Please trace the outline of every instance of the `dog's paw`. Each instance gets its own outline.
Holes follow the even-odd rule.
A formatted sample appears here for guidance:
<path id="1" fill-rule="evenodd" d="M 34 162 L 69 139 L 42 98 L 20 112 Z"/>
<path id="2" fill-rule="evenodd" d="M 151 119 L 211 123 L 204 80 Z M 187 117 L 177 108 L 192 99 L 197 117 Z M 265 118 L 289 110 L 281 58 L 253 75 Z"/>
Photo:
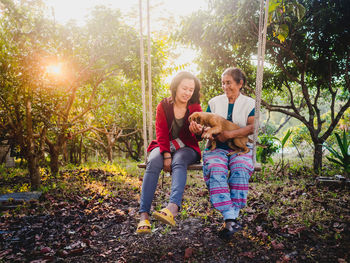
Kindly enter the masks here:
<path id="1" fill-rule="evenodd" d="M 202 137 L 206 139 L 213 139 L 213 134 L 211 132 L 205 131 L 207 132 L 204 132 Z"/>

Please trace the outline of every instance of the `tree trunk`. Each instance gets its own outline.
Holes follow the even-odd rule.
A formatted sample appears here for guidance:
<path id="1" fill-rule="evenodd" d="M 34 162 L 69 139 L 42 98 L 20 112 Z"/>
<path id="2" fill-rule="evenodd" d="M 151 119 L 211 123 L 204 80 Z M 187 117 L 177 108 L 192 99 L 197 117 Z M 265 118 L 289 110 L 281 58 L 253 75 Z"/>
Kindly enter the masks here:
<path id="1" fill-rule="evenodd" d="M 76 141 L 75 139 L 73 140 L 69 143 L 69 150 L 70 162 L 76 164 L 77 164 L 77 152 Z"/>
<path id="2" fill-rule="evenodd" d="M 33 152 L 28 154 L 29 155 L 27 159 L 28 163 L 28 168 L 31 181 L 31 187 L 33 190 L 37 190 L 39 188 L 41 181 L 38 163 L 38 159 Z"/>
<path id="3" fill-rule="evenodd" d="M 112 147 L 108 146 L 107 149 L 107 157 L 109 162 L 112 162 L 113 160 L 113 152 Z"/>
<path id="4" fill-rule="evenodd" d="M 82 137 L 81 135 L 79 148 L 78 157 L 78 163 L 80 166 L 82 159 Z"/>
<path id="5" fill-rule="evenodd" d="M 72 146 L 70 145 L 69 149 L 70 163 L 74 163 L 74 155 L 73 150 L 74 150 Z"/>
<path id="6" fill-rule="evenodd" d="M 113 136 L 115 135 L 107 133 L 106 135 L 107 141 L 107 147 L 105 148 L 107 152 L 107 157 L 109 162 L 112 162 L 113 160 L 113 152 L 114 140 Z"/>
<path id="7" fill-rule="evenodd" d="M 322 143 L 318 142 L 314 142 L 315 151 L 314 152 L 314 160 L 313 167 L 314 165 L 314 170 L 316 173 L 320 173 L 321 172 L 322 164 L 322 154 L 323 156 L 322 147 Z"/>
<path id="8" fill-rule="evenodd" d="M 27 144 L 28 148 L 26 150 L 26 155 L 28 163 L 28 168 L 31 181 L 31 188 L 35 190 L 39 189 L 40 183 L 40 175 L 38 161 L 38 156 L 36 155 L 34 138 L 33 131 L 33 126 L 32 113 L 31 102 L 29 97 L 27 97 L 26 100 L 26 113 L 27 137 Z"/>
<path id="9" fill-rule="evenodd" d="M 86 163 L 88 160 L 88 151 L 87 147 L 84 147 L 84 162 Z"/>
<path id="10" fill-rule="evenodd" d="M 50 147 L 50 168 L 52 175 L 56 175 L 59 171 L 59 152 L 57 148 L 58 147 L 52 146 L 54 147 Z"/>
<path id="11" fill-rule="evenodd" d="M 56 143 L 51 142 L 50 140 L 46 139 L 46 144 L 47 144 L 49 148 L 50 158 L 50 168 L 52 175 L 56 175 L 59 171 L 59 157 L 62 152 L 63 148 L 66 143 L 65 137 L 63 133 L 60 133 L 58 137 Z"/>
<path id="12" fill-rule="evenodd" d="M 65 141 L 62 147 L 63 155 L 63 159 L 65 163 L 68 163 L 69 162 L 68 153 L 67 146 L 67 142 Z"/>

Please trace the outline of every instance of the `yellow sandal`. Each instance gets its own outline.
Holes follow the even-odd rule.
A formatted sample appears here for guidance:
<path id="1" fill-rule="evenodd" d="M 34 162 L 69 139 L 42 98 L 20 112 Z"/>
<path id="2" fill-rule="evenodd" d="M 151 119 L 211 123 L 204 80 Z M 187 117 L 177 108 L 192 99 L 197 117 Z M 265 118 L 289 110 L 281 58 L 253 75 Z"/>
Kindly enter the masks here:
<path id="1" fill-rule="evenodd" d="M 164 208 L 157 212 L 157 211 L 152 214 L 153 217 L 158 220 L 166 224 L 168 224 L 172 226 L 175 226 L 176 224 L 174 220 L 173 214 L 171 213 L 169 209 L 165 208 Z"/>
<path id="2" fill-rule="evenodd" d="M 136 233 L 139 234 L 147 234 L 151 233 L 151 225 L 149 220 L 145 219 L 145 220 L 140 221 L 137 227 Z M 142 228 L 142 227 L 146 227 L 147 228 Z"/>

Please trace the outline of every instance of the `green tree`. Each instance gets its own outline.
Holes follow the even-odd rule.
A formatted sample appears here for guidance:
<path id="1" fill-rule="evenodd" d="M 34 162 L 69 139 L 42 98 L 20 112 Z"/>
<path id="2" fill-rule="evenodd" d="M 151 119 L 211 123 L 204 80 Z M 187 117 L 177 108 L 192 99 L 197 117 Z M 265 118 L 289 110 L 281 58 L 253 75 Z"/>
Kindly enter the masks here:
<path id="1" fill-rule="evenodd" d="M 291 6 L 287 6 L 286 2 L 272 1 L 270 8 L 270 22 L 267 33 L 266 52 L 266 67 L 264 72 L 263 99 L 262 104 L 267 110 L 280 112 L 297 119 L 303 123 L 307 128 L 314 146 L 314 168 L 317 172 L 322 166 L 322 145 L 331 134 L 346 109 L 350 107 L 349 54 L 350 3 L 345 0 L 332 1 L 324 0 L 320 1 L 316 0 L 308 1 L 298 0 Z M 232 66 L 240 66 L 248 75 L 248 85 L 254 86 L 255 82 L 255 68 L 252 64 L 252 59 L 256 53 L 258 26 L 258 1 L 245 1 L 220 0 L 212 2 L 209 12 L 198 12 L 185 19 L 177 37 L 182 41 L 191 44 L 202 51 L 199 61 L 201 69 L 201 78 L 207 86 L 205 91 L 207 99 L 220 92 L 218 88 L 220 84 L 219 80 L 220 74 L 225 67 Z M 324 106 L 328 107 L 327 111 L 331 111 L 331 122 L 328 126 L 322 117 Z M 253 93 L 252 89 L 247 89 L 246 93 Z M 277 19 L 272 16 L 279 12 Z M 307 10 L 303 17 L 303 10 Z"/>
<path id="2" fill-rule="evenodd" d="M 47 122 L 51 118 L 53 102 L 57 96 L 51 85 L 44 85 L 43 78 L 45 69 L 43 65 L 42 60 L 50 54 L 46 51 L 50 48 L 51 23 L 44 18 L 43 11 L 43 4 L 39 1 L 34 1 L 30 4 L 25 2 L 20 6 L 15 5 L 12 1 L 2 1 L 4 9 L 0 21 L 0 42 L 1 46 L 0 53 L 0 103 L 1 129 L 5 130 L 20 148 L 21 153 L 27 161 L 31 184 L 34 189 L 40 185 L 40 180 L 39 165 L 43 155 L 45 144 L 45 138 L 47 130 Z"/>

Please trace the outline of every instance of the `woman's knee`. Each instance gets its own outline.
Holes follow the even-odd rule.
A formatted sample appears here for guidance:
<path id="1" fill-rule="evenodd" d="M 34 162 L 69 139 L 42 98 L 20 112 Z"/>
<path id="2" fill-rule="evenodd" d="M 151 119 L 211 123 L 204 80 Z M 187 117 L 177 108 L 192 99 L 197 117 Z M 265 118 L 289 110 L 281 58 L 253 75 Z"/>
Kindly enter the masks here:
<path id="1" fill-rule="evenodd" d="M 173 155 L 172 166 L 183 166 L 185 167 L 190 164 L 195 162 L 197 158 L 197 153 L 192 149 L 188 147 L 186 147 L 179 150 Z"/>
<path id="2" fill-rule="evenodd" d="M 205 170 L 209 172 L 215 171 L 216 172 L 220 172 L 222 171 L 228 173 L 229 168 L 228 163 L 226 163 L 222 160 L 218 158 L 209 158 L 203 161 Z"/>
<path id="3" fill-rule="evenodd" d="M 158 150 L 157 149 L 154 149 L 151 153 L 147 159 L 147 165 L 146 170 L 151 170 L 155 169 L 157 170 L 162 169 L 163 165 L 163 158 L 159 151 L 159 149 L 158 152 L 152 152 L 154 151 Z"/>

